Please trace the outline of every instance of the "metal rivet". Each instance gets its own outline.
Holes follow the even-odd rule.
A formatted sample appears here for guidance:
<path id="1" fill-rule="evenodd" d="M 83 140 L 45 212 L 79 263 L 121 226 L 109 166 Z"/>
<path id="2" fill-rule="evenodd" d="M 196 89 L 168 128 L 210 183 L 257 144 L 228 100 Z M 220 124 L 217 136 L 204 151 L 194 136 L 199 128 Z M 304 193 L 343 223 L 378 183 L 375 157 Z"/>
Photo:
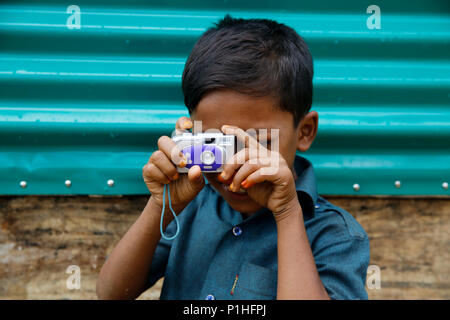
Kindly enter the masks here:
<path id="1" fill-rule="evenodd" d="M 360 189 L 360 185 L 358 184 L 353 184 L 353 190 L 355 191 L 359 191 Z"/>
<path id="2" fill-rule="evenodd" d="M 395 180 L 395 186 L 396 188 L 400 188 L 401 187 L 401 183 L 398 179 L 396 182 Z"/>
<path id="3" fill-rule="evenodd" d="M 114 185 L 114 180 L 110 179 L 107 181 L 107 183 L 109 187 L 113 187 Z"/>
<path id="4" fill-rule="evenodd" d="M 25 181 L 21 181 L 20 184 L 21 189 L 22 188 L 26 188 L 27 186 L 27 182 Z"/>
<path id="5" fill-rule="evenodd" d="M 67 187 L 71 187 L 71 181 L 70 180 L 66 180 L 65 183 L 65 184 Z"/>
<path id="6" fill-rule="evenodd" d="M 446 190 L 448 190 L 449 185 L 448 182 L 443 182 L 442 184 L 442 188 Z"/>

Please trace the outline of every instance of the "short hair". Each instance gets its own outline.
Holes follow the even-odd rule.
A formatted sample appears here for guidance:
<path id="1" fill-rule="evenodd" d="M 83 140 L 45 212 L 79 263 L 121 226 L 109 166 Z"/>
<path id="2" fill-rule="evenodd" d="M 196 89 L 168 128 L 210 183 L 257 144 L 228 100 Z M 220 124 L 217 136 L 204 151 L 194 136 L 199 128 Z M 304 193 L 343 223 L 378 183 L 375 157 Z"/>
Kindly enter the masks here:
<path id="1" fill-rule="evenodd" d="M 205 31 L 195 44 L 191 53 L 188 58 L 184 68 L 182 79 L 182 87 L 185 103 L 191 115 L 206 92 L 217 89 L 229 89 L 253 96 L 271 96 L 277 99 L 279 109 L 290 112 L 293 116 L 295 127 L 311 107 L 313 91 L 312 79 L 313 75 L 313 60 L 306 43 L 295 30 L 285 25 L 272 20 L 264 19 L 249 19 L 233 18 L 228 14 L 212 27 Z"/>

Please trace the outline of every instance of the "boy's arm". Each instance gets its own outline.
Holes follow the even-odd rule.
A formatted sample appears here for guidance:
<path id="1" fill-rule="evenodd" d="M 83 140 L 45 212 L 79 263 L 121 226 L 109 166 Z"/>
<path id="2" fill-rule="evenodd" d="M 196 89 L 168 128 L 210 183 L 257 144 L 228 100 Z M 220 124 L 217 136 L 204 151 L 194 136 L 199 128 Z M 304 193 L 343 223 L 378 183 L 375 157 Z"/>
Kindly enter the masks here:
<path id="1" fill-rule="evenodd" d="M 224 167 L 223 171 L 220 175 L 223 180 L 228 180 L 233 171 L 237 171 L 230 186 L 241 186 L 246 189 L 249 196 L 256 202 L 272 211 L 277 225 L 278 267 L 277 299 L 329 299 L 327 292 L 319 276 L 307 236 L 303 220 L 303 214 L 295 187 L 294 176 L 292 170 L 279 152 L 270 150 L 263 146 L 253 137 L 240 128 L 224 124 L 221 129 L 225 134 L 234 134 L 246 147 L 236 153 L 233 157 Z M 266 181 L 272 183 L 272 189 L 262 183 Z"/>
<path id="2" fill-rule="evenodd" d="M 99 299 L 133 299 L 138 297 L 146 288 L 147 279 L 155 250 L 161 237 L 160 230 L 160 218 L 162 209 L 151 196 L 140 216 L 116 246 L 106 261 L 101 270 L 98 279 L 96 289 L 97 295 Z M 171 212 L 165 212 L 163 224 L 164 230 L 173 218 Z M 182 208 L 173 208 L 177 214 L 182 211 Z"/>
<path id="3" fill-rule="evenodd" d="M 297 200 L 276 219 L 278 240 L 278 272 L 277 299 L 330 299 L 319 276 L 304 225 L 302 208 Z"/>
<path id="4" fill-rule="evenodd" d="M 153 152 L 148 162 L 143 168 L 143 177 L 151 195 L 150 199 L 140 216 L 117 245 L 101 269 L 97 283 L 96 293 L 100 299 L 131 299 L 135 298 L 146 289 L 147 280 L 149 271 L 157 245 L 160 239 L 160 218 L 163 202 L 167 202 L 164 198 L 164 185 L 170 184 L 170 191 L 172 208 L 177 215 L 194 199 L 204 186 L 204 180 L 199 166 L 195 165 L 190 168 L 187 174 L 178 174 L 176 166 L 185 166 L 187 161 L 183 154 L 178 150 L 174 141 L 167 136 L 161 136 L 158 140 L 158 150 Z M 175 130 L 184 130 L 192 127 L 192 123 L 188 117 L 182 117 L 176 122 Z M 163 229 L 165 228 L 173 218 L 168 205 L 164 213 Z"/>

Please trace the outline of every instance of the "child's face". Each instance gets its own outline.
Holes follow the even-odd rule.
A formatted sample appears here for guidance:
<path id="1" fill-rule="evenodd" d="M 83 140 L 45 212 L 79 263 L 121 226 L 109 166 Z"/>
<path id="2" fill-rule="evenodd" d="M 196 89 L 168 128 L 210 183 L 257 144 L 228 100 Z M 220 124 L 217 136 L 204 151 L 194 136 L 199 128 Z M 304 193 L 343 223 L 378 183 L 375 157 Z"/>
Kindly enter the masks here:
<path id="1" fill-rule="evenodd" d="M 202 121 L 202 132 L 211 129 L 220 129 L 222 125 L 234 125 L 244 130 L 253 129 L 258 133 L 260 129 L 267 129 L 267 147 L 270 151 L 271 129 L 279 129 L 279 151 L 292 170 L 295 157 L 296 150 L 306 151 L 314 139 L 317 131 L 317 113 L 313 110 L 300 122 L 298 126 L 294 127 L 292 114 L 275 108 L 276 99 L 268 97 L 253 97 L 229 90 L 214 90 L 204 96 L 191 116 L 192 121 Z M 227 189 L 227 185 L 219 181 L 217 173 L 204 174 L 211 185 L 219 192 L 232 208 L 248 216 L 262 208 L 246 194 L 233 193 Z"/>

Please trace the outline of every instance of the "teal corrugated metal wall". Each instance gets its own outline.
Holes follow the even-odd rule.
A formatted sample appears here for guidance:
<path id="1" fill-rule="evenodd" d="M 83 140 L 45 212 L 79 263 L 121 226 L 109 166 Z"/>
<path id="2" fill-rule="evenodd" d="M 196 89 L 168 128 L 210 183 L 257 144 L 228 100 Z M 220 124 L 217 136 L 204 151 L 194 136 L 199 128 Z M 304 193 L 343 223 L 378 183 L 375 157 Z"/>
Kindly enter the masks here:
<path id="1" fill-rule="evenodd" d="M 170 133 L 177 118 L 186 114 L 180 85 L 184 63 L 196 39 L 226 12 L 238 17 L 256 17 L 271 18 L 295 28 L 306 40 L 315 59 L 314 98 L 313 109 L 319 112 L 319 134 L 312 148 L 304 155 L 314 163 L 320 194 L 449 195 L 445 182 L 450 183 L 450 8 L 449 1 L 290 1 L 104 1 L 92 0 L 69 3 L 64 1 L 4 1 L 0 3 L 0 194 L 139 194 L 148 192 L 141 178 L 142 168 L 155 148 L 157 137 Z M 366 9 L 374 3 L 380 8 L 380 29 L 369 28 L 375 22 L 373 12 Z M 65 180 L 71 180 L 71 187 L 65 185 Z M 112 188 L 106 181 L 113 179 Z"/>

